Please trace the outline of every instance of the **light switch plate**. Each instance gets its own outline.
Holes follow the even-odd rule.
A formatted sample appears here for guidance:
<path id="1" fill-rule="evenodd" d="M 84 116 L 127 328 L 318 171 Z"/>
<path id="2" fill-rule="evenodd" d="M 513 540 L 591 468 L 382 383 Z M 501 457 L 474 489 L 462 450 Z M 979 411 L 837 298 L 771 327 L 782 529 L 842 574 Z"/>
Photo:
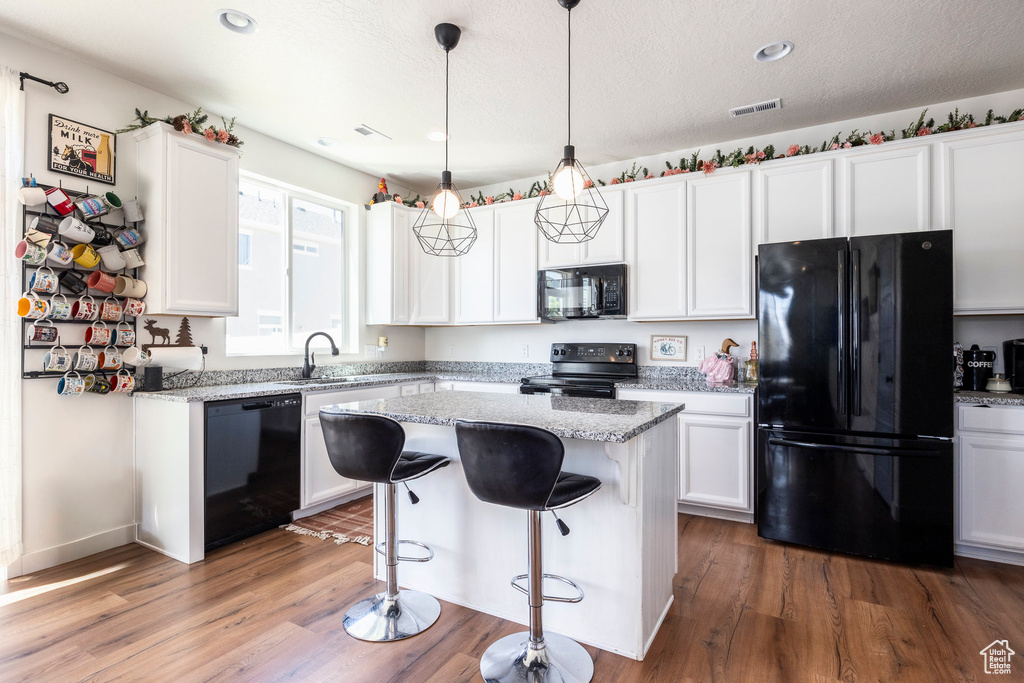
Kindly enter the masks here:
<path id="1" fill-rule="evenodd" d="M 378 357 L 378 347 L 374 345 L 364 345 L 364 354 L 365 358 L 370 359 L 374 359 Z"/>
<path id="2" fill-rule="evenodd" d="M 450 358 L 454 358 L 456 354 L 456 346 L 454 345 L 449 345 L 448 350 L 448 354 Z"/>
<path id="3" fill-rule="evenodd" d="M 696 361 L 701 362 L 705 360 L 705 346 L 698 346 L 696 349 Z"/>

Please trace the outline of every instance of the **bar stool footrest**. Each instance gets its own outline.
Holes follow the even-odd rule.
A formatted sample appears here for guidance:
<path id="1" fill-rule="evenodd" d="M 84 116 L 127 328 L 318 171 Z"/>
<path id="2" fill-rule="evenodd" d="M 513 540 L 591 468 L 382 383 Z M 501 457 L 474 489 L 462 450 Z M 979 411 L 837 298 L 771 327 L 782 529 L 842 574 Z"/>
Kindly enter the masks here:
<path id="1" fill-rule="evenodd" d="M 573 597 L 569 597 L 542 595 L 542 599 L 546 601 L 566 603 L 580 603 L 584 598 L 584 591 L 579 585 L 568 579 L 562 576 L 545 573 L 541 576 L 545 579 L 552 579 L 563 583 L 571 587 L 577 592 L 577 596 Z M 510 582 L 513 588 L 527 596 L 529 595 L 529 590 L 525 587 L 521 586 L 518 582 L 528 579 L 528 574 L 514 576 Z"/>
<path id="2" fill-rule="evenodd" d="M 396 542 L 399 547 L 403 544 L 413 545 L 423 549 L 429 554 L 425 557 L 403 556 L 399 555 L 395 558 L 399 561 L 418 562 L 427 562 L 433 559 L 434 553 L 430 547 L 420 542 L 411 540 L 399 540 Z M 381 542 L 375 546 L 376 552 L 386 557 L 385 542 Z"/>

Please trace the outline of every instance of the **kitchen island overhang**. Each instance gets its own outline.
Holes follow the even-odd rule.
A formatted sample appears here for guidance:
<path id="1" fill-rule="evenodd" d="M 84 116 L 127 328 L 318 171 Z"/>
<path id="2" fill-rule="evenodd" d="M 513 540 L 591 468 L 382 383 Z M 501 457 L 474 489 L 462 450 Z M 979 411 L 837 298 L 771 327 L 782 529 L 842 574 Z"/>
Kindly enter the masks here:
<path id="1" fill-rule="evenodd" d="M 559 535 L 552 516 L 544 515 L 543 558 L 545 572 L 565 576 L 583 587 L 586 597 L 580 604 L 544 603 L 545 628 L 593 646 L 639 660 L 646 654 L 673 601 L 672 585 L 677 566 L 677 415 L 685 406 L 675 403 L 463 392 L 438 392 L 399 398 L 358 402 L 325 407 L 329 412 L 363 412 L 388 416 L 401 422 L 406 433 L 405 449 L 435 453 L 451 457 L 452 465 L 412 484 L 421 502 L 413 508 L 407 496 L 398 496 L 398 536 L 430 545 L 436 555 L 430 563 L 403 563 L 399 574 L 401 585 L 429 593 L 441 599 L 526 625 L 528 618 L 528 601 L 508 584 L 511 578 L 527 569 L 527 516 L 524 511 L 482 503 L 468 489 L 459 458 L 454 425 L 459 418 L 525 424 L 549 429 L 560 437 L 566 448 L 563 470 L 594 476 L 603 482 L 602 488 L 584 501 L 558 513 L 573 531 L 566 537 Z M 381 492 L 375 488 L 375 537 L 383 539 Z M 545 592 L 561 594 L 558 582 L 545 581 Z M 375 553 L 375 575 L 383 577 L 383 560 Z"/>

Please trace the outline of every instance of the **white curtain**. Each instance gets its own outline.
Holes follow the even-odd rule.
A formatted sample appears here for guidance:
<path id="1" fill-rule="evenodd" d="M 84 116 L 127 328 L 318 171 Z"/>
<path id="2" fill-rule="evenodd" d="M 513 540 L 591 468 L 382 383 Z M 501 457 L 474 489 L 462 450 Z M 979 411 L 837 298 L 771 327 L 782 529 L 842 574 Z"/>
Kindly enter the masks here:
<path id="1" fill-rule="evenodd" d="M 21 288 L 21 263 L 14 255 L 15 246 L 22 237 L 21 214 L 17 193 L 23 172 L 25 106 L 24 93 L 20 91 L 19 72 L 0 65 L 0 289 L 0 411 L 0 574 L 23 554 L 22 528 L 21 351 L 21 326 L 15 312 Z"/>

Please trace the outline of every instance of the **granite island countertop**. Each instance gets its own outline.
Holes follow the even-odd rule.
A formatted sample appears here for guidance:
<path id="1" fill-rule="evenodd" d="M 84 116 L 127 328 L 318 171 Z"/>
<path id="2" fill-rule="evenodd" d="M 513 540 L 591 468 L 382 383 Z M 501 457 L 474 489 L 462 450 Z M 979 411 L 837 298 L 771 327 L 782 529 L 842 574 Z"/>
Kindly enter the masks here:
<path id="1" fill-rule="evenodd" d="M 422 394 L 397 398 L 362 401 L 322 407 L 322 412 L 363 412 L 383 415 L 399 421 L 452 427 L 460 419 L 522 424 L 548 429 L 559 437 L 604 442 L 623 443 L 677 414 L 686 407 L 678 403 L 566 397 L 546 395 L 503 394 L 459 391 Z"/>
<path id="2" fill-rule="evenodd" d="M 1017 393 L 1002 393 L 979 391 L 967 391 L 959 391 L 954 393 L 954 401 L 957 403 L 999 405 L 1024 406 L 1024 395 Z"/>

